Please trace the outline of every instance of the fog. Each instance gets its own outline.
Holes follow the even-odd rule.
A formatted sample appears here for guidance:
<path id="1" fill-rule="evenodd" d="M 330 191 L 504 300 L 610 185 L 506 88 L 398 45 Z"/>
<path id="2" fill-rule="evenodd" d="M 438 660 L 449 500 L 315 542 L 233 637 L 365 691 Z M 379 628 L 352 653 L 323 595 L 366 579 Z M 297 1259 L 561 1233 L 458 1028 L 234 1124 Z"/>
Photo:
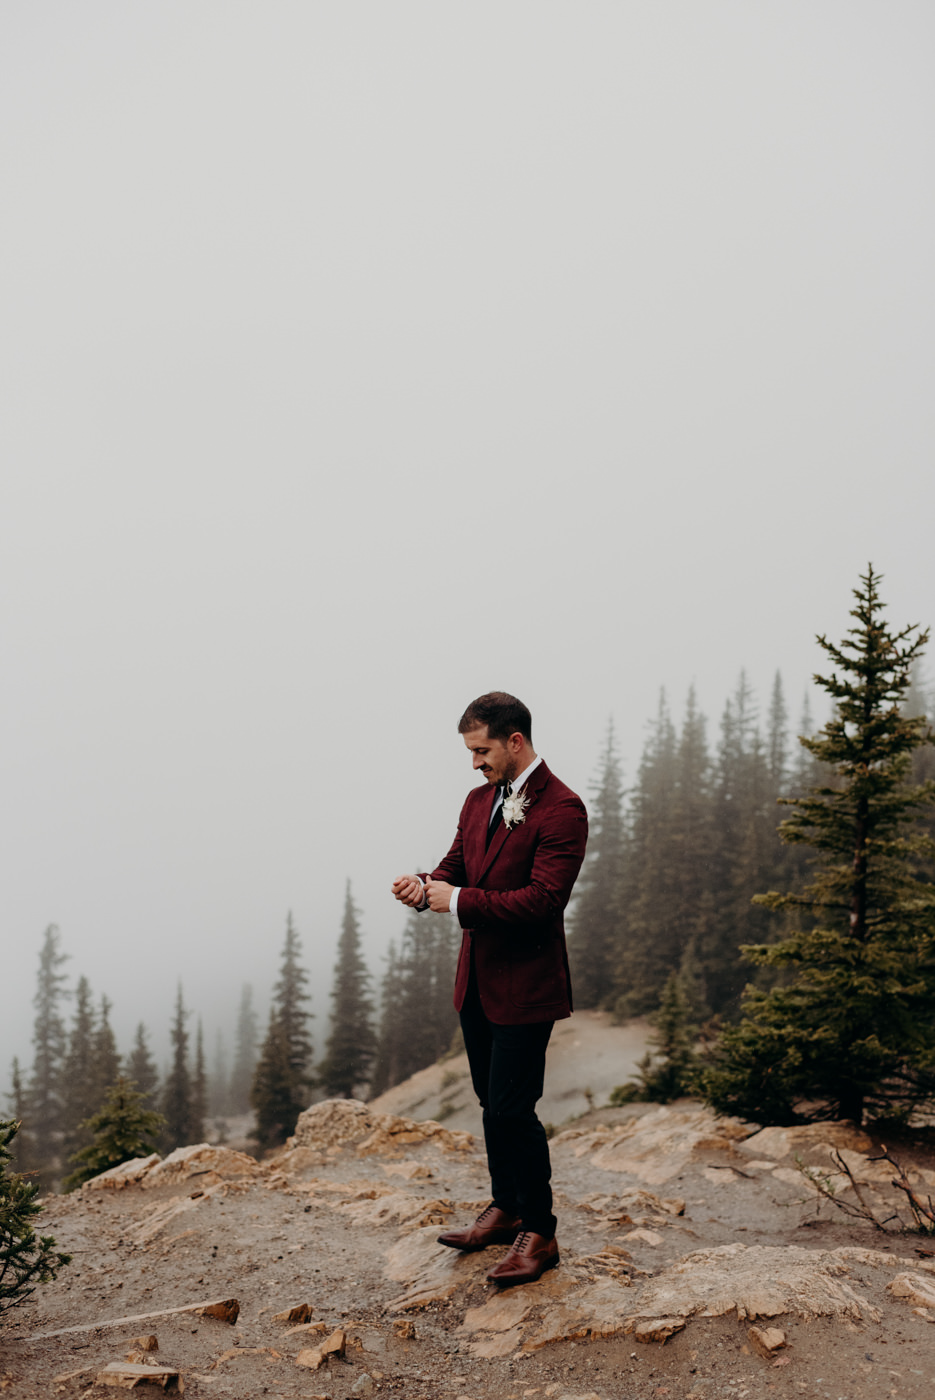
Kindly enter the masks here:
<path id="1" fill-rule="evenodd" d="M 532 708 L 536 749 L 585 797 L 611 716 L 630 778 L 662 686 L 677 716 L 692 682 L 713 727 L 742 667 L 765 703 L 779 667 L 794 718 L 820 656 L 814 633 L 841 636 L 859 573 L 872 559 L 894 623 L 933 621 L 933 8 L 925 3 L 532 3 L 116 3 L 9 0 L 0 14 L 2 473 L 0 604 L 3 616 L 0 1086 L 14 1053 L 29 1062 L 35 969 L 44 927 L 59 924 L 69 971 L 112 999 L 120 1049 L 143 1018 L 162 1058 L 177 979 L 212 1039 L 250 980 L 264 1012 L 290 908 L 312 969 L 318 1050 L 348 877 L 378 976 L 381 954 L 404 920 L 388 891 L 393 876 L 444 854 L 473 773 L 455 726 L 466 702 L 491 687 L 514 691 Z"/>

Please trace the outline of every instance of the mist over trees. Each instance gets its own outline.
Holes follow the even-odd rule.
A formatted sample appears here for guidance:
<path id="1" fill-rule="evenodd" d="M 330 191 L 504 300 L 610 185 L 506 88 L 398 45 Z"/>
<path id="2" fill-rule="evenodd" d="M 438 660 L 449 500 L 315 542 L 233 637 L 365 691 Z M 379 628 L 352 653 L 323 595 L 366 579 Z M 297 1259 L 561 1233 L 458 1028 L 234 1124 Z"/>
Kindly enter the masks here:
<path id="1" fill-rule="evenodd" d="M 905 1112 L 935 1093 L 935 754 L 925 716 L 933 702 L 918 668 L 927 634 L 886 630 L 876 577 L 871 570 L 857 591 L 856 626 L 839 648 L 820 638 L 837 671 L 820 682 L 833 701 L 831 717 L 817 734 L 806 697 L 794 723 L 778 671 L 763 707 L 742 671 L 713 727 L 690 689 L 677 719 L 662 692 L 631 782 L 626 783 L 612 723 L 603 737 L 589 799 L 591 833 L 587 856 L 567 918 L 575 1006 L 653 1019 L 653 1048 L 623 1096 L 664 1096 L 702 1086 L 717 1106 L 755 1118 L 794 1121 L 809 1098 L 842 1113 Z M 462 930 L 449 915 L 408 911 L 400 938 L 390 943 L 378 980 L 364 958 L 361 918 L 347 881 L 342 922 L 333 932 L 335 955 L 324 1046 L 316 1063 L 311 1029 L 314 1016 L 299 932 L 289 913 L 264 1032 L 249 982 L 214 1041 L 209 1070 L 202 1021 L 187 1007 L 180 982 L 169 1020 L 170 1059 L 160 1076 L 143 1021 L 126 1055 L 119 1054 L 110 1022 L 111 1005 L 82 975 L 69 987 L 59 929 L 46 928 L 38 958 L 31 1066 L 14 1058 L 7 1103 L 20 1131 L 9 1138 L 17 1168 L 44 1190 L 84 1180 L 96 1163 L 155 1140 L 162 1152 L 232 1131 L 240 1144 L 262 1152 L 286 1141 L 304 1108 L 321 1096 L 375 1097 L 459 1046 L 459 1028 L 451 997 Z M 856 937 L 849 927 L 860 860 L 866 863 Z M 704 1068 L 697 1059 L 698 1028 L 705 1043 L 716 1045 Z M 842 1046 L 851 1075 L 827 1070 Z"/>
<path id="2" fill-rule="evenodd" d="M 753 895 L 778 885 L 800 882 L 805 869 L 804 854 L 784 846 L 778 835 L 779 799 L 820 777 L 823 767 L 813 756 L 793 757 L 790 751 L 787 708 L 779 673 L 773 682 L 764 733 L 755 697 L 743 671 L 720 716 L 716 741 L 709 745 L 707 720 L 689 689 L 680 725 L 675 724 L 664 692 L 648 731 L 633 785 L 625 790 L 612 728 L 608 732 L 590 801 L 591 829 L 587 856 L 569 914 L 569 954 L 577 1007 L 610 1009 L 618 1020 L 655 1011 L 672 969 L 679 971 L 695 1021 L 734 1016 L 750 972 L 738 953 L 742 944 L 767 940 L 776 924 L 767 911 L 753 903 Z"/>

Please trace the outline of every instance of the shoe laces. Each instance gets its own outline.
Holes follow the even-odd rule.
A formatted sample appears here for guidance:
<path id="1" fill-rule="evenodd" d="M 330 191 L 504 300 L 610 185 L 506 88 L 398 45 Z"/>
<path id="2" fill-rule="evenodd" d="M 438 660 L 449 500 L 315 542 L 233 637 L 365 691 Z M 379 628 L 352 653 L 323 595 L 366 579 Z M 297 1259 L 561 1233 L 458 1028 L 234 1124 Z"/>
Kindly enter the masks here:
<path id="1" fill-rule="evenodd" d="M 496 1209 L 495 1205 L 492 1203 L 485 1208 L 477 1218 L 475 1223 L 479 1224 L 485 1220 Z"/>
<path id="2" fill-rule="evenodd" d="M 522 1253 L 530 1238 L 532 1232 L 528 1231 L 522 1231 L 516 1238 L 513 1245 L 514 1252 Z"/>

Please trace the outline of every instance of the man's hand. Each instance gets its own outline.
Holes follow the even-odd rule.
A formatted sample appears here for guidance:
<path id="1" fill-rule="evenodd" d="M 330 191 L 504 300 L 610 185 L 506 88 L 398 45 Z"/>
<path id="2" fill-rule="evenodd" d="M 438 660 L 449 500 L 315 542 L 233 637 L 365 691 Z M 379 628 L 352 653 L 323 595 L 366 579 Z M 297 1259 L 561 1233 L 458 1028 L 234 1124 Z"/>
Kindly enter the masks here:
<path id="1" fill-rule="evenodd" d="M 404 875 L 395 879 L 392 885 L 392 893 L 397 900 L 410 907 L 417 907 L 423 903 L 423 888 L 421 883 L 414 875 Z"/>
<path id="2" fill-rule="evenodd" d="M 425 892 L 430 909 L 435 912 L 450 912 L 450 903 L 454 888 L 451 884 L 428 877 L 425 884 Z"/>

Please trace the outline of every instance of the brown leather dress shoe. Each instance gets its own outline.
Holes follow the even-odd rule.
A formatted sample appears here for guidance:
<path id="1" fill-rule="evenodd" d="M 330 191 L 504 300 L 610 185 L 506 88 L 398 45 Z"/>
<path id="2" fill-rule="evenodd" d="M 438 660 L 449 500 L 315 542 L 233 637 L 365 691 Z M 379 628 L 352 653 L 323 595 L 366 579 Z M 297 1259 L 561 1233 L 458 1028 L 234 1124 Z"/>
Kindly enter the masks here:
<path id="1" fill-rule="evenodd" d="M 467 1252 L 479 1251 L 493 1244 L 512 1243 L 516 1238 L 521 1228 L 521 1219 L 508 1215 L 494 1205 L 490 1205 L 481 1213 L 472 1226 L 465 1230 L 450 1232 L 440 1235 L 437 1240 L 440 1244 Z"/>
<path id="2" fill-rule="evenodd" d="M 543 1273 L 557 1265 L 560 1261 L 558 1246 L 555 1238 L 549 1239 L 530 1231 L 524 1231 L 516 1239 L 512 1247 L 505 1257 L 487 1273 L 486 1277 L 500 1288 L 504 1288 L 537 1281 Z"/>

